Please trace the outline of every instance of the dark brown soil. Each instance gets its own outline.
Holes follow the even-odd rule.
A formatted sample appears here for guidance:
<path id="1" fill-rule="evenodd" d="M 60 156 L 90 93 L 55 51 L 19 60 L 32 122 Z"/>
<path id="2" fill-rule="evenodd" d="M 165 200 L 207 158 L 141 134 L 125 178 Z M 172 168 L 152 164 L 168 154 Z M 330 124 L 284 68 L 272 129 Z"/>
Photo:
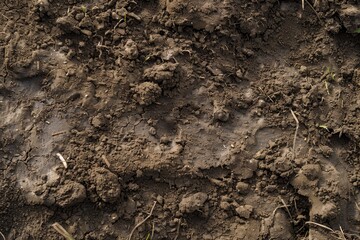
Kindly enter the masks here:
<path id="1" fill-rule="evenodd" d="M 360 239 L 360 33 L 360 2 L 356 0 L 306 0 L 302 9 L 302 1 L 251 0 L 142 0 L 2 0 L 0 7 L 0 197 L 0 238 L 11 239 L 65 239 L 51 227 L 57 221 L 76 239 L 129 239 L 134 226 L 148 218 L 133 231 L 131 239 L 152 240 L 169 239 L 173 240 L 300 239 L 326 240 L 339 239 Z"/>

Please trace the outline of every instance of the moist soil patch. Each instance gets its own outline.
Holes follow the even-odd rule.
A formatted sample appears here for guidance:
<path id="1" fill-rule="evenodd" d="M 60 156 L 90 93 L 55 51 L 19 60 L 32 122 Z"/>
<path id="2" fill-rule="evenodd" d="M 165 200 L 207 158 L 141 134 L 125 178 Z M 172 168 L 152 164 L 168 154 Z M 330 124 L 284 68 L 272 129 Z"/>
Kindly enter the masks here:
<path id="1" fill-rule="evenodd" d="M 0 9 L 0 239 L 65 239 L 52 226 L 57 222 L 75 239 L 100 239 L 115 240 L 130 239 L 163 240 L 317 239 L 360 239 L 360 126 L 360 4 L 358 0 L 307 0 L 303 1 L 277 0 L 205 0 L 142 0 L 2 0 Z"/>

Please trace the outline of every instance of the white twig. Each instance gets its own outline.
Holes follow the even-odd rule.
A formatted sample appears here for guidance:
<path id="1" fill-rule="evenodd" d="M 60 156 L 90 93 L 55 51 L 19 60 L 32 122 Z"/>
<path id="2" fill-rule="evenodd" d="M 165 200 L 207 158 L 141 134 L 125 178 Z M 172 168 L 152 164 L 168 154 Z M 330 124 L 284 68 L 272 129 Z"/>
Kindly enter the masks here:
<path id="1" fill-rule="evenodd" d="M 67 163 L 64 158 L 60 153 L 56 153 L 56 155 L 60 160 L 64 166 L 65 168 L 66 170 L 68 166 L 67 167 Z"/>
<path id="2" fill-rule="evenodd" d="M 174 239 L 175 240 L 177 240 L 179 236 L 180 233 L 181 219 L 180 217 L 177 227 L 176 235 Z"/>
<path id="3" fill-rule="evenodd" d="M 319 227 L 323 228 L 330 231 L 330 232 L 335 233 L 335 231 L 329 227 L 326 226 L 315 222 L 310 221 L 306 221 L 308 222 L 305 222 L 305 224 L 310 224 L 315 225 Z"/>
<path id="4" fill-rule="evenodd" d="M 101 157 L 104 162 L 107 166 L 109 169 L 110 167 L 111 166 L 109 161 L 108 160 L 105 155 L 102 155 Z"/>
<path id="5" fill-rule="evenodd" d="M 68 232 L 57 222 L 56 222 L 50 226 L 54 227 L 53 228 L 67 240 L 75 240 L 75 238 Z"/>
<path id="6" fill-rule="evenodd" d="M 290 109 L 291 113 L 293 117 L 296 122 L 296 127 L 293 143 L 293 159 L 295 159 L 296 155 L 296 140 L 299 126 L 299 122 L 294 112 Z"/>
<path id="7" fill-rule="evenodd" d="M 3 233 L 0 231 L 0 236 L 4 239 L 2 240 L 6 240 L 6 239 Z"/>
<path id="8" fill-rule="evenodd" d="M 286 210 L 289 216 L 290 217 L 292 222 L 293 222 L 293 220 L 292 216 L 288 207 L 290 205 L 287 205 L 283 199 L 279 196 L 279 198 Z"/>
<path id="9" fill-rule="evenodd" d="M 146 218 L 145 218 L 134 227 L 131 232 L 129 236 L 128 240 L 131 240 L 132 236 L 136 229 L 148 220 L 152 215 L 152 214 L 157 202 L 155 200 L 154 203 L 152 207 L 150 212 Z"/>
<path id="10" fill-rule="evenodd" d="M 304 11 L 305 4 L 305 0 L 302 0 L 302 8 Z"/>

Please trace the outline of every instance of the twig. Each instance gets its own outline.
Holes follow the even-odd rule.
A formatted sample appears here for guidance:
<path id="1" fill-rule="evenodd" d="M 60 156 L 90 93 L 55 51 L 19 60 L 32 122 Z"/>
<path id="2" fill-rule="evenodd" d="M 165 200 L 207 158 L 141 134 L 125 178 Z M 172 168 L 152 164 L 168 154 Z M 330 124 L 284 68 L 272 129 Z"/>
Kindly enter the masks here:
<path id="1" fill-rule="evenodd" d="M 153 240 L 154 233 L 155 229 L 155 225 L 156 224 L 152 223 L 152 229 L 151 233 L 150 240 Z"/>
<path id="2" fill-rule="evenodd" d="M 55 223 L 51 225 L 54 229 L 66 239 L 69 240 L 75 240 L 75 238 L 62 227 L 59 223 L 55 222 Z"/>
<path id="3" fill-rule="evenodd" d="M 68 131 L 58 131 L 60 132 L 56 132 L 52 134 L 53 137 L 56 136 L 66 133 Z"/>
<path id="4" fill-rule="evenodd" d="M 104 162 L 107 166 L 109 169 L 110 167 L 111 166 L 109 161 L 108 160 L 105 155 L 102 155 L 101 157 Z"/>
<path id="5" fill-rule="evenodd" d="M 261 87 L 257 88 L 260 90 L 262 94 L 266 96 L 273 104 L 274 102 L 274 101 L 270 96 L 266 95 L 266 94 Z"/>
<path id="6" fill-rule="evenodd" d="M 128 240 L 131 240 L 132 236 L 136 229 L 148 220 L 152 215 L 152 214 L 157 202 L 155 200 L 154 203 L 152 207 L 150 212 L 146 218 L 145 218 L 134 227 L 131 232 L 129 236 Z"/>
<path id="7" fill-rule="evenodd" d="M 321 227 L 332 232 L 333 233 L 335 233 L 335 231 L 329 227 L 326 226 L 315 222 L 309 221 L 307 222 L 305 222 L 305 224 L 309 224 L 312 225 L 310 224 L 315 225 Z"/>
<path id="8" fill-rule="evenodd" d="M 3 14 L 1 12 L 0 15 L 4 17 L 5 18 L 7 19 L 5 20 L 9 20 L 9 18 Z"/>
<path id="9" fill-rule="evenodd" d="M 3 240 L 7 240 L 6 239 L 3 233 L 0 231 L 0 234 L 3 239 Z"/>
<path id="10" fill-rule="evenodd" d="M 290 216 L 292 223 L 293 221 L 293 219 L 288 207 L 288 206 L 283 199 L 279 196 L 279 198 L 286 210 L 289 215 L 289 218 Z"/>
<path id="11" fill-rule="evenodd" d="M 346 239 L 345 235 L 341 226 L 339 226 L 340 230 L 339 236 L 341 239 L 342 240 L 346 240 Z"/>
<path id="12" fill-rule="evenodd" d="M 121 18 L 116 24 L 113 29 L 114 31 L 116 29 L 119 24 L 123 21 L 123 18 Z"/>
<path id="13" fill-rule="evenodd" d="M 302 1 L 302 9 L 304 10 L 305 5 L 305 1 L 303 0 Z"/>
<path id="14" fill-rule="evenodd" d="M 67 167 L 67 163 L 64 158 L 60 153 L 56 153 L 56 155 L 60 160 L 64 166 L 65 168 L 66 170 L 68 166 Z"/>
<path id="15" fill-rule="evenodd" d="M 304 1 L 306 1 L 306 2 L 314 12 L 316 15 L 320 23 L 321 23 L 321 21 L 320 17 L 313 6 L 312 6 L 308 0 L 302 0 L 303 2 L 302 1 L 303 7 L 303 11 L 304 9 Z"/>
<path id="16" fill-rule="evenodd" d="M 359 206 L 356 201 L 355 203 L 356 207 L 358 210 L 359 211 L 360 211 L 360 207 Z"/>
<path id="17" fill-rule="evenodd" d="M 291 108 L 290 110 L 293 117 L 296 122 L 296 127 L 293 143 L 293 159 L 297 158 L 296 157 L 296 140 L 298 132 L 299 124 L 299 122 L 295 114 Z"/>
<path id="18" fill-rule="evenodd" d="M 180 217 L 178 224 L 175 238 L 173 239 L 176 240 L 177 240 L 179 236 L 180 233 L 181 219 Z"/>

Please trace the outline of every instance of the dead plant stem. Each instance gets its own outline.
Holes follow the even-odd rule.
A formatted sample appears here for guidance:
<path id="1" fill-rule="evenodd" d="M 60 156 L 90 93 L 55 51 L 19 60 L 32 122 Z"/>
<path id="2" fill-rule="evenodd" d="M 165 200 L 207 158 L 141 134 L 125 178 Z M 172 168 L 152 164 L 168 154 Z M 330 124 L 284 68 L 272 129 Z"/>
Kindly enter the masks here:
<path id="1" fill-rule="evenodd" d="M 299 126 L 299 122 L 295 114 L 291 108 L 290 110 L 293 117 L 296 122 L 296 127 L 293 143 L 293 159 L 297 158 L 296 157 L 296 140 L 298 132 Z"/>
<path id="2" fill-rule="evenodd" d="M 180 233 L 181 219 L 180 217 L 177 227 L 176 235 L 174 239 L 175 240 L 177 240 L 179 236 Z"/>
<path id="3" fill-rule="evenodd" d="M 154 203 L 152 207 L 150 212 L 146 218 L 145 218 L 134 227 L 131 232 L 129 236 L 128 240 L 131 240 L 132 236 L 137 228 L 139 227 L 147 221 L 152 215 L 152 214 L 157 202 L 155 200 Z"/>

